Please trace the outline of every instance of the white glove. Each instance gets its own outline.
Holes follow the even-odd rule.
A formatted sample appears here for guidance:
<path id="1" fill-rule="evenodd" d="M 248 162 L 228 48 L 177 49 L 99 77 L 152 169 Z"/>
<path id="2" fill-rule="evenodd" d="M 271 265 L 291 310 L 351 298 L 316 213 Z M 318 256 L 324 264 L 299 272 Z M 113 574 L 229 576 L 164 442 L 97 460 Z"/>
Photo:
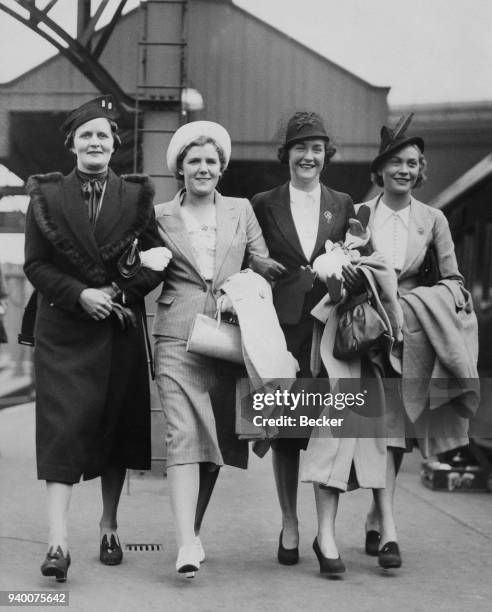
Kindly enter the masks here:
<path id="1" fill-rule="evenodd" d="M 165 247 L 155 247 L 139 253 L 142 266 L 155 271 L 163 271 L 167 266 L 172 257 L 171 251 Z"/>

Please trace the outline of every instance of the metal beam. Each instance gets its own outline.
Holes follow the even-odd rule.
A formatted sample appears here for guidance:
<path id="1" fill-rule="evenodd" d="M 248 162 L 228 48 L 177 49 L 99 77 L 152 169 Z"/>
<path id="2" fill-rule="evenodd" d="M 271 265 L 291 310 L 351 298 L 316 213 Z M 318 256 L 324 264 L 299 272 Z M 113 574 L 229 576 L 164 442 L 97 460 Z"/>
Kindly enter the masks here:
<path id="1" fill-rule="evenodd" d="M 92 46 L 92 39 L 98 22 L 109 1 L 110 0 L 103 0 L 99 5 L 94 15 L 95 16 L 90 17 L 90 12 L 87 16 L 87 18 L 83 24 L 81 23 L 81 27 L 78 31 L 77 37 L 80 43 L 84 46 L 90 49 Z M 89 5 L 90 8 L 90 2 Z"/>
<path id="2" fill-rule="evenodd" d="M 59 0 L 50 0 L 50 2 L 41 10 L 46 14 L 50 13 L 49 12 L 55 5 L 58 1 Z"/>
<path id="3" fill-rule="evenodd" d="M 90 20 L 91 6 L 91 0 L 77 0 L 77 39 L 81 39 L 80 38 Z"/>
<path id="4" fill-rule="evenodd" d="M 14 0 L 30 14 L 27 19 L 10 8 L 0 3 L 0 10 L 2 10 L 25 25 L 52 44 L 63 55 L 82 72 L 87 79 L 102 93 L 108 93 L 112 95 L 123 113 L 128 111 L 125 107 L 135 108 L 135 100 L 123 91 L 119 85 L 108 72 L 97 60 L 88 49 L 83 46 L 78 40 L 73 38 L 47 15 L 35 6 L 33 0 Z M 45 30 L 38 27 L 39 22 L 47 27 L 59 38 L 66 43 L 67 47 L 63 46 L 54 36 Z"/>
<path id="5" fill-rule="evenodd" d="M 120 0 L 120 2 L 114 13 L 112 18 L 110 22 L 104 29 L 101 34 L 100 38 L 97 44 L 92 53 L 94 58 L 98 60 L 106 45 L 121 15 L 127 0 Z"/>

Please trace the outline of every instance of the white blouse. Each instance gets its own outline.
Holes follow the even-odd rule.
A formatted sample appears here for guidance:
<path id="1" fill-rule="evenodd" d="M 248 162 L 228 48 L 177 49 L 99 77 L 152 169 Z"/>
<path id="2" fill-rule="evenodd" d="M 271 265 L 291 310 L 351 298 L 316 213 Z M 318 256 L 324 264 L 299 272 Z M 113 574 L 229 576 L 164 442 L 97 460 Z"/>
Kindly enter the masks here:
<path id="1" fill-rule="evenodd" d="M 214 206 L 213 212 L 213 216 L 208 225 L 201 225 L 198 221 L 185 207 L 181 207 L 180 212 L 190 240 L 192 251 L 201 273 L 205 280 L 212 280 L 214 275 L 215 267 L 216 239 L 216 232 L 217 228 L 216 219 L 216 211 Z"/>
<path id="2" fill-rule="evenodd" d="M 396 270 L 401 271 L 405 262 L 408 240 L 408 234 L 410 214 L 410 205 L 399 211 L 394 211 L 385 204 L 381 198 L 376 207 L 372 229 L 374 246 L 383 256 L 388 264 Z"/>
<path id="3" fill-rule="evenodd" d="M 318 232 L 320 208 L 321 188 L 320 184 L 310 192 L 305 192 L 295 188 L 289 183 L 290 201 L 290 207 L 294 223 L 303 252 L 308 260 L 311 258 L 316 242 Z"/>

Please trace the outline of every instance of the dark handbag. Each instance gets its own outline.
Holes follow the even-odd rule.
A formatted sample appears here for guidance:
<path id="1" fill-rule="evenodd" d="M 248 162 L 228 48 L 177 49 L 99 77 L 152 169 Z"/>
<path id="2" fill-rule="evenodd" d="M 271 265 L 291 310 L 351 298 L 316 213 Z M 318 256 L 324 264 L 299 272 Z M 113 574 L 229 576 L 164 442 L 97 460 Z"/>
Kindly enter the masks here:
<path id="1" fill-rule="evenodd" d="M 241 334 L 239 325 L 222 320 L 220 310 L 215 319 L 200 313 L 196 315 L 187 343 L 186 350 L 190 352 L 199 354 L 214 358 L 241 364 L 245 364 L 242 351 Z"/>
<path id="2" fill-rule="evenodd" d="M 31 346 L 35 346 L 35 341 L 34 332 L 37 309 L 37 298 L 38 294 L 37 290 L 34 290 L 25 308 L 22 319 L 21 327 L 21 331 L 18 335 L 18 343 L 22 345 Z"/>
<path id="3" fill-rule="evenodd" d="M 388 330 L 383 320 L 372 303 L 374 299 L 369 289 L 360 295 L 351 297 L 337 308 L 338 321 L 333 352 L 333 356 L 338 359 L 350 359 L 365 354 L 381 337 Z"/>
<path id="4" fill-rule="evenodd" d="M 138 240 L 136 237 L 132 243 L 123 253 L 119 258 L 117 262 L 117 268 L 121 276 L 126 279 L 131 278 L 137 274 L 141 267 L 141 262 L 138 247 Z"/>
<path id="5" fill-rule="evenodd" d="M 418 282 L 418 286 L 423 286 L 430 287 L 435 285 L 441 278 L 436 249 L 434 243 L 431 242 L 428 247 L 421 265 L 418 270 L 417 276 Z"/>

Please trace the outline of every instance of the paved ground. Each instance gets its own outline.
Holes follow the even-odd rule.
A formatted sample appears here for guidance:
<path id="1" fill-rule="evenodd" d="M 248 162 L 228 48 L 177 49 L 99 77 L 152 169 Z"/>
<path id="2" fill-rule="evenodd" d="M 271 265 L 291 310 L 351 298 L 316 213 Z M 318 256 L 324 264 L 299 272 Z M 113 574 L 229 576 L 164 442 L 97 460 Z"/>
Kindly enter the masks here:
<path id="1" fill-rule="evenodd" d="M 396 505 L 404 565 L 400 570 L 385 572 L 377 568 L 377 561 L 363 554 L 363 519 L 371 494 L 362 490 L 342 495 L 339 513 L 338 542 L 348 571 L 342 579 L 330 580 L 320 577 L 311 545 L 316 530 L 312 488 L 304 483 L 300 488 L 301 562 L 295 567 L 281 567 L 274 558 L 280 526 L 269 457 L 262 460 L 253 457 L 248 472 L 224 468 L 202 532 L 207 559 L 194 580 L 184 580 L 174 572 L 175 546 L 165 478 L 157 476 L 131 476 L 129 494 L 123 494 L 120 516 L 120 536 L 125 543 L 163 544 L 159 552 L 128 552 L 121 567 L 103 567 L 98 560 L 98 524 L 100 507 L 98 484 L 95 480 L 75 487 L 71 513 L 71 550 L 73 561 L 65 587 L 41 576 L 39 570 L 46 548 L 44 484 L 35 479 L 33 404 L 0 410 L 0 590 L 70 590 L 70 610 L 114 612 L 163 610 L 167 612 L 268 611 L 386 611 L 400 609 L 410 611 L 492 611 L 492 493 L 433 492 L 419 484 L 419 455 L 407 457 L 399 480 Z"/>

